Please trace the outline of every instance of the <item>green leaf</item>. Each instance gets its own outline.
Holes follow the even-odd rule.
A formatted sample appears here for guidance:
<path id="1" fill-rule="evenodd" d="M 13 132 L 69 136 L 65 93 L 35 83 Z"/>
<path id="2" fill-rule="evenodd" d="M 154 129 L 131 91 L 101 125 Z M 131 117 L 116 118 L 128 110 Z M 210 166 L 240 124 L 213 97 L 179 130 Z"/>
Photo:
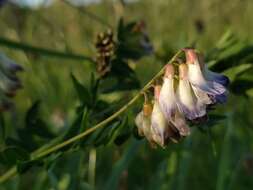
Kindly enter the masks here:
<path id="1" fill-rule="evenodd" d="M 128 121 L 128 117 L 124 117 L 124 118 L 119 128 L 115 134 L 114 133 L 114 137 L 113 139 L 115 140 L 113 140 L 115 144 L 119 146 L 123 144 L 131 135 L 132 132 L 131 131 Z"/>
<path id="2" fill-rule="evenodd" d="M 227 120 L 227 116 L 226 115 L 216 114 L 209 114 L 207 124 L 206 122 L 206 126 L 210 128 L 211 127 L 212 127 L 225 120 L 226 118 Z"/>
<path id="3" fill-rule="evenodd" d="M 247 64 L 243 64 L 236 66 L 230 68 L 225 71 L 224 74 L 229 77 L 230 81 L 234 81 L 238 75 L 239 75 L 252 68 L 253 68 L 253 65 L 249 63 Z"/>
<path id="4" fill-rule="evenodd" d="M 30 159 L 30 155 L 29 154 L 26 150 L 19 147 L 14 147 L 8 147 L 4 149 L 4 150 L 0 152 L 0 163 L 10 166 L 14 165 L 19 161 L 25 161 Z"/>
<path id="5" fill-rule="evenodd" d="M 116 130 L 120 127 L 122 122 L 120 121 L 115 121 L 115 122 L 106 127 L 103 128 L 97 136 L 94 143 L 95 146 L 105 145 L 109 143 L 114 137 L 113 136 Z"/>
<path id="6" fill-rule="evenodd" d="M 209 114 L 208 117 L 210 121 L 221 121 L 227 119 L 227 116 L 226 115 L 216 114 Z"/>
<path id="7" fill-rule="evenodd" d="M 5 134 L 6 136 L 5 131 L 5 124 L 3 115 L 0 113 L 0 142 L 4 141 L 5 139 Z"/>
<path id="8" fill-rule="evenodd" d="M 18 129 L 17 132 L 19 139 L 18 137 L 18 141 L 20 141 L 21 145 L 19 145 L 30 151 L 36 150 L 35 149 L 39 146 L 37 142 L 34 139 L 32 135 L 32 131 L 28 129 L 24 128 L 25 129 Z"/>
<path id="9" fill-rule="evenodd" d="M 127 141 L 131 135 L 131 133 L 122 133 L 124 134 L 120 134 L 119 137 L 118 135 L 114 141 L 115 144 L 119 146 L 121 145 Z"/>
<path id="10" fill-rule="evenodd" d="M 227 118 L 227 116 L 226 115 L 218 114 L 210 114 L 209 113 L 207 122 L 199 126 L 198 127 L 199 130 L 204 133 L 208 132 L 209 129 L 217 125 L 217 124 L 221 124 L 220 123 L 225 121 Z"/>
<path id="11" fill-rule="evenodd" d="M 120 159 L 115 163 L 113 167 L 109 176 L 110 176 L 107 181 L 106 184 L 104 184 L 102 189 L 107 190 L 114 190 L 118 189 L 119 186 L 118 186 L 122 172 L 127 169 L 129 165 L 132 160 L 138 151 L 140 143 L 138 142 L 140 141 L 132 141 L 131 143 L 125 151 L 124 149 L 124 152 Z"/>
<path id="12" fill-rule="evenodd" d="M 96 105 L 97 99 L 98 89 L 100 81 L 99 79 L 95 79 L 95 77 L 94 73 L 91 74 L 90 83 L 90 93 L 92 97 L 91 96 L 92 101 L 91 99 L 92 102 L 91 103 L 92 105 Z"/>
<path id="13" fill-rule="evenodd" d="M 73 122 L 71 126 L 69 128 L 65 133 L 65 134 L 62 139 L 62 141 L 64 141 L 84 131 L 88 128 L 88 124 L 89 112 L 87 108 L 86 107 L 80 112 L 79 112 L 76 118 Z M 64 150 L 64 151 L 69 149 L 69 147 L 75 147 L 80 145 L 82 146 L 89 136 L 87 136 L 87 137 L 77 142 L 72 145 L 66 147 L 60 150 Z"/>
<path id="14" fill-rule="evenodd" d="M 68 139 L 78 134 L 81 128 L 81 125 L 83 117 L 83 112 L 80 112 L 77 116 L 75 120 L 74 120 L 72 124 L 69 128 L 65 133 L 64 138 L 63 136 L 63 141 Z"/>
<path id="15" fill-rule="evenodd" d="M 25 130 L 25 132 L 29 133 L 32 135 L 36 135 L 42 138 L 50 139 L 56 136 L 49 130 L 49 129 L 45 122 L 40 118 L 39 117 L 39 113 L 40 101 L 35 101 L 33 105 L 31 107 L 27 112 L 25 122 L 26 120 L 26 128 L 22 130 Z M 31 136 L 30 138 L 32 138 Z"/>
<path id="16" fill-rule="evenodd" d="M 18 161 L 17 164 L 17 169 L 18 173 L 22 174 L 24 173 L 33 167 L 41 167 L 45 164 L 44 163 L 42 160 L 31 160 L 27 161 Z"/>
<path id="17" fill-rule="evenodd" d="M 38 119 L 39 108 L 40 102 L 39 100 L 38 100 L 33 103 L 33 104 L 28 110 L 26 114 L 25 121 L 26 121 L 26 125 L 28 125 L 35 124 L 37 119 Z"/>
<path id="18" fill-rule="evenodd" d="M 238 52 L 231 52 L 230 55 L 217 61 L 217 63 L 213 65 L 212 65 L 211 69 L 218 72 L 222 72 L 234 66 L 242 64 L 250 56 L 251 56 L 253 50 L 253 46 L 249 45 L 249 46 L 244 45 L 246 46 L 240 47 L 238 47 Z M 239 45 L 237 46 L 241 46 L 243 45 Z"/>
<path id="19" fill-rule="evenodd" d="M 32 134 L 36 135 L 42 138 L 49 139 L 51 139 L 55 137 L 55 136 L 49 129 L 45 122 L 41 119 L 37 119 L 36 124 L 32 125 L 30 125 L 30 128 L 32 132 Z"/>
<path id="20" fill-rule="evenodd" d="M 46 169 L 49 170 L 54 166 L 58 158 L 60 158 L 60 156 L 64 153 L 62 152 L 56 152 L 58 153 L 54 153 L 50 155 L 45 159 L 44 160 L 44 164 Z"/>
<path id="21" fill-rule="evenodd" d="M 76 90 L 80 101 L 86 105 L 88 106 L 92 106 L 91 103 L 91 97 L 90 93 L 87 88 L 78 81 L 72 73 L 71 74 L 71 78 L 73 82 L 74 86 Z"/>
<path id="22" fill-rule="evenodd" d="M 137 140 L 141 140 L 145 137 L 139 135 L 138 128 L 137 127 L 133 127 L 132 133 L 134 138 Z"/>
<path id="23" fill-rule="evenodd" d="M 80 128 L 79 133 L 84 132 L 88 127 L 89 123 L 88 119 L 89 121 L 89 116 L 90 116 L 89 112 L 87 108 L 84 108 L 83 112 L 82 113 L 81 127 Z"/>
<path id="24" fill-rule="evenodd" d="M 141 88 L 140 87 L 140 83 L 135 73 L 132 68 L 130 68 L 126 61 L 125 61 L 118 59 L 113 59 L 112 62 L 111 75 L 102 81 L 101 82 L 101 90 L 103 93 L 107 93 L 115 91 L 132 90 Z"/>
<path id="25" fill-rule="evenodd" d="M 231 90 L 234 94 L 239 95 L 243 95 L 247 96 L 246 91 L 249 90 L 253 88 L 253 81 L 244 79 L 238 79 L 234 81 L 230 86 L 230 92 Z"/>
<path id="26" fill-rule="evenodd" d="M 5 145 L 8 146 L 17 146 L 21 147 L 25 149 L 26 148 L 23 142 L 21 142 L 21 141 L 11 137 L 7 137 L 5 140 Z"/>
<path id="27" fill-rule="evenodd" d="M 137 60 L 146 55 L 149 55 L 153 50 L 152 45 L 148 43 L 149 41 L 148 37 L 142 32 L 144 31 L 135 30 L 135 26 L 136 27 L 138 23 L 136 22 L 132 22 L 125 24 L 122 18 L 119 22 L 118 27 L 118 36 L 117 34 L 118 40 L 118 45 L 116 50 L 116 54 L 118 58 L 123 59 L 130 59 Z M 146 43 L 147 44 L 143 45 L 144 43 L 141 42 L 145 41 Z"/>
<path id="28" fill-rule="evenodd" d="M 87 108 L 85 109 L 84 109 L 81 122 L 81 126 L 79 132 L 80 133 L 84 132 L 86 130 L 90 127 L 89 119 L 90 115 L 90 113 Z M 82 146 L 82 145 L 85 141 L 85 138 L 81 140 L 80 141 L 79 145 Z"/>

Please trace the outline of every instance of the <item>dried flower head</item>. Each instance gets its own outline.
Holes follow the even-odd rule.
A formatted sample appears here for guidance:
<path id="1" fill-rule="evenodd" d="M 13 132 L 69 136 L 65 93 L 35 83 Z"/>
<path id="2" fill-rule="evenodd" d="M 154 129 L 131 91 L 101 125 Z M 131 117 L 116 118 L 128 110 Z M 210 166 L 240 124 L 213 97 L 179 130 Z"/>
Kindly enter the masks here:
<path id="1" fill-rule="evenodd" d="M 115 48 L 115 43 L 113 40 L 113 32 L 110 30 L 107 31 L 102 33 L 98 33 L 95 45 L 97 50 L 97 58 L 96 56 L 97 70 L 98 74 L 102 77 L 106 75 L 111 69 L 111 59 L 114 54 Z"/>

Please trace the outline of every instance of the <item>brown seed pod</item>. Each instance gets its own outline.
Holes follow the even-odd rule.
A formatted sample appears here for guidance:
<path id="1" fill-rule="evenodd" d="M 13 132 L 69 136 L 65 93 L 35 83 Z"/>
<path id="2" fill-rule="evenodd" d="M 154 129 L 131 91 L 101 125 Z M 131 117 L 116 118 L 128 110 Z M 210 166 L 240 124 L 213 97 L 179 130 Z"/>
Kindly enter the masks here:
<path id="1" fill-rule="evenodd" d="M 113 40 L 113 33 L 111 30 L 107 30 L 109 31 L 103 32 L 98 34 L 97 37 L 96 41 L 95 46 L 97 50 L 96 63 L 97 71 L 100 76 L 103 77 L 111 70 L 111 59 L 114 54 L 115 48 L 115 43 Z"/>

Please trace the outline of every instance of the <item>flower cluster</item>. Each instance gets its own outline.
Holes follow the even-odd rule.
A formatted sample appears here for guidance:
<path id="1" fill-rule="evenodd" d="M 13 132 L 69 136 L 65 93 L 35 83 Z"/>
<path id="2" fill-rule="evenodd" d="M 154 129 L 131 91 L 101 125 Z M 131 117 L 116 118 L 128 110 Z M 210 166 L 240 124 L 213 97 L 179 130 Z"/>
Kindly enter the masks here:
<path id="1" fill-rule="evenodd" d="M 16 73 L 16 72 L 21 71 L 24 69 L 19 65 L 17 64 L 6 56 L 4 54 L 0 53 L 0 112 L 3 111 L 8 110 L 11 106 L 12 105 L 9 99 L 11 97 L 15 96 L 18 89 L 22 87 L 20 80 L 17 78 Z"/>
<path id="2" fill-rule="evenodd" d="M 228 92 L 226 88 L 229 84 L 229 80 L 226 76 L 210 71 L 204 63 L 203 59 L 199 53 L 197 53 L 195 49 L 186 48 L 184 49 L 186 61 L 178 64 L 170 64 L 166 65 L 162 85 L 155 85 L 154 90 L 154 99 L 152 103 L 145 102 L 142 111 L 137 116 L 135 121 L 138 128 L 138 131 L 141 136 L 145 136 L 149 142 L 153 145 L 157 144 L 164 147 L 171 141 L 174 142 L 178 142 L 181 138 L 190 135 L 190 129 L 187 124 L 188 122 L 199 123 L 207 120 L 207 113 L 210 107 L 218 103 L 223 103 L 226 101 Z"/>

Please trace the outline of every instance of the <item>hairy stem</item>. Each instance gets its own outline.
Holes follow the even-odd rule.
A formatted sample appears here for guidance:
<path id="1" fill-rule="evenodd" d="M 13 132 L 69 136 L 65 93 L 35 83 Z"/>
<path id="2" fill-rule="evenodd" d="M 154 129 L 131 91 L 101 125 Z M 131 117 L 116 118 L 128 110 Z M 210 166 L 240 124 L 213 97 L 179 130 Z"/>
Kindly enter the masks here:
<path id="1" fill-rule="evenodd" d="M 163 67 L 144 87 L 140 90 L 138 94 L 137 94 L 126 104 L 120 109 L 109 117 L 96 125 L 77 135 L 66 140 L 65 141 L 48 148 L 44 150 L 43 148 L 41 151 L 35 151 L 31 156 L 33 161 L 34 160 L 41 158 L 50 154 L 66 146 L 83 138 L 98 129 L 103 127 L 110 122 L 116 118 L 124 112 L 129 109 L 129 107 L 133 105 L 143 94 L 146 90 L 150 88 L 153 83 L 164 73 L 164 68 L 166 67 Z M 4 182 L 10 178 L 16 175 L 18 169 L 14 166 L 1 176 L 0 177 L 0 183 Z M 179 50 L 171 59 L 168 63 L 173 63 L 180 54 L 183 51 Z"/>

